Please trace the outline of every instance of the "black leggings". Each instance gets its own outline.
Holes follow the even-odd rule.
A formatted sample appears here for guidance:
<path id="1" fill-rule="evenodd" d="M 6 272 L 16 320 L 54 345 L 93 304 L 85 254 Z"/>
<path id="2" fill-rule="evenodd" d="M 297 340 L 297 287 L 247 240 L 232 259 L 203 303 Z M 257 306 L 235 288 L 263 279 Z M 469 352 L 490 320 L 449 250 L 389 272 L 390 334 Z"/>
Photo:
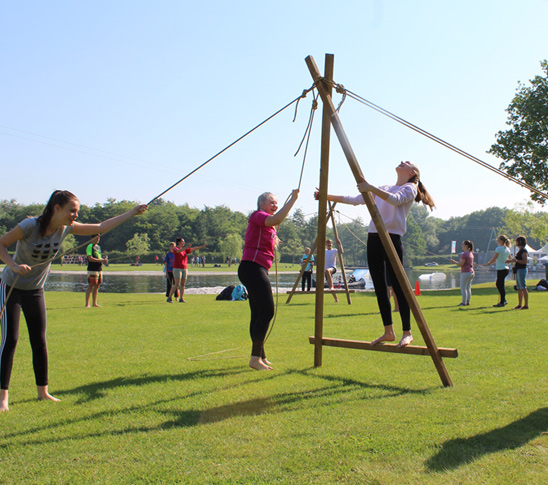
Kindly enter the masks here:
<path id="1" fill-rule="evenodd" d="M 304 293 L 305 289 L 305 285 L 306 287 L 308 292 L 309 290 L 310 292 L 312 276 L 312 271 L 304 271 L 302 277 L 302 290 Z"/>
<path id="2" fill-rule="evenodd" d="M 3 391 L 8 389 L 13 365 L 13 361 L 19 335 L 19 327 L 21 310 L 23 311 L 27 325 L 33 357 L 33 364 L 36 386 L 46 386 L 48 382 L 48 358 L 46 340 L 46 307 L 43 289 L 29 290 L 21 290 L 14 288 L 8 300 L 1 321 L 1 327 L 2 333 L 0 351 L 0 387 Z M 0 308 L 3 307 L 10 289 L 4 282 L 0 280 Z"/>
<path id="3" fill-rule="evenodd" d="M 496 286 L 499 292 L 500 296 L 500 303 L 504 304 L 506 300 L 505 281 L 505 279 L 509 273 L 509 269 L 505 269 L 503 270 L 497 270 L 497 275 Z"/>
<path id="4" fill-rule="evenodd" d="M 377 233 L 369 233 L 368 238 L 367 253 L 370 275 L 374 286 L 378 304 L 384 326 L 392 325 L 392 315 L 390 302 L 387 289 L 386 274 L 387 273 L 398 301 L 403 331 L 410 331 L 410 308 L 402 290 L 400 284 L 390 263 L 386 252 L 382 244 L 380 237 Z M 403 261 L 403 251 L 401 241 L 401 236 L 393 234 L 389 234 L 400 260 Z"/>
<path id="5" fill-rule="evenodd" d="M 252 342 L 252 350 L 251 355 L 262 358 L 266 358 L 264 350 L 264 343 L 270 322 L 274 315 L 274 302 L 271 285 L 268 275 L 268 270 L 262 266 L 254 262 L 248 261 L 242 261 L 239 266 L 238 275 L 241 282 L 246 288 L 248 293 L 248 299 L 251 311 L 250 330 L 250 334 Z"/>

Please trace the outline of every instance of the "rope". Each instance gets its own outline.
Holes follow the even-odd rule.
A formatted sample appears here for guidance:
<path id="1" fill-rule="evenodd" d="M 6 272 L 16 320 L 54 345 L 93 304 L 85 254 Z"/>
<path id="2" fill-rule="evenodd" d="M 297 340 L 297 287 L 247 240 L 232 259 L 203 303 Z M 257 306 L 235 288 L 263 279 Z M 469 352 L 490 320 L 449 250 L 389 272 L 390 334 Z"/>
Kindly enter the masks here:
<path id="1" fill-rule="evenodd" d="M 336 88 L 337 92 L 343 92 L 351 98 L 401 124 L 466 158 L 495 173 L 545 198 L 548 198 L 548 194 L 545 193 L 528 184 L 509 175 L 501 170 L 496 168 L 484 161 L 447 142 L 381 107 L 351 91 L 345 89 L 344 86 L 322 78 L 322 80 L 329 83 Z"/>
<path id="2" fill-rule="evenodd" d="M 205 359 L 202 357 L 207 357 L 211 355 L 214 355 L 240 349 L 238 348 L 231 348 L 233 349 L 228 349 L 209 353 L 187 358 L 188 361 L 194 361 L 215 360 L 222 360 L 227 359 L 242 358 L 247 356 L 241 356 L 221 357 L 213 359 Z"/>
<path id="3" fill-rule="evenodd" d="M 301 186 L 304 170 L 308 149 L 310 137 L 312 131 L 312 127 L 315 113 L 317 109 L 318 105 L 317 99 L 318 95 L 317 93 L 313 100 L 310 113 L 309 120 L 308 124 L 300 144 L 294 156 L 295 158 L 300 150 L 306 137 L 305 151 L 304 149 L 303 160 L 300 176 L 298 186 L 299 191 Z"/>
<path id="4" fill-rule="evenodd" d="M 207 160 L 178 181 L 153 198 L 147 205 L 149 205 L 156 200 L 171 190 L 196 172 L 240 141 L 276 116 L 293 104 L 298 102 L 301 98 L 305 97 L 307 93 L 315 89 L 315 83 L 311 87 L 304 91 L 301 95 L 290 102 L 270 116 L 228 145 L 216 154 Z"/>

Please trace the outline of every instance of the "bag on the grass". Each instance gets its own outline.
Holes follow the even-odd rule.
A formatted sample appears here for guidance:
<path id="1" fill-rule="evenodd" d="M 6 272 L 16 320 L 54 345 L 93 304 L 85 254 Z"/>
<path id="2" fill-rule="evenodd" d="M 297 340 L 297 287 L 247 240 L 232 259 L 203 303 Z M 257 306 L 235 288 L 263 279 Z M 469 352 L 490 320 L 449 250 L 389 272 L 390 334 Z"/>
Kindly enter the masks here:
<path id="1" fill-rule="evenodd" d="M 246 288 L 243 285 L 239 284 L 234 289 L 232 293 L 232 300 L 235 301 L 243 301 L 247 300 L 248 297 Z"/>
<path id="2" fill-rule="evenodd" d="M 219 295 L 217 295 L 216 300 L 232 300 L 232 294 L 235 287 L 234 285 L 231 285 L 223 289 Z"/>

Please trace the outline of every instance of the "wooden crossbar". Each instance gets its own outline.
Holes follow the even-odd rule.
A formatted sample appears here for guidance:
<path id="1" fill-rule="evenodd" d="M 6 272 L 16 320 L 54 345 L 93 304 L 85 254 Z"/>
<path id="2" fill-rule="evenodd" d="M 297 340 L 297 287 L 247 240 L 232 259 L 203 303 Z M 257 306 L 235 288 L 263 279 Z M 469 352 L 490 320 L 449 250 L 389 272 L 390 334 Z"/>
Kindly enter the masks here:
<path id="1" fill-rule="evenodd" d="M 428 348 L 424 346 L 409 345 L 404 347 L 399 347 L 395 344 L 385 343 L 380 343 L 374 346 L 371 346 L 371 342 L 328 338 L 322 338 L 322 345 L 327 346 L 349 348 L 386 352 L 419 355 L 429 356 L 431 355 Z M 458 357 L 458 352 L 456 348 L 447 348 L 437 347 L 440 357 L 454 358 Z M 310 336 L 308 341 L 312 344 L 316 344 L 316 340 L 314 336 Z"/>
<path id="2" fill-rule="evenodd" d="M 305 294 L 315 294 L 316 292 L 315 290 L 305 291 L 297 291 L 289 290 L 285 293 L 290 294 L 296 295 Z M 354 293 L 357 291 L 355 290 L 350 290 L 338 289 L 333 291 L 329 290 L 325 290 L 324 294 L 325 293 L 327 294 L 332 293 Z"/>

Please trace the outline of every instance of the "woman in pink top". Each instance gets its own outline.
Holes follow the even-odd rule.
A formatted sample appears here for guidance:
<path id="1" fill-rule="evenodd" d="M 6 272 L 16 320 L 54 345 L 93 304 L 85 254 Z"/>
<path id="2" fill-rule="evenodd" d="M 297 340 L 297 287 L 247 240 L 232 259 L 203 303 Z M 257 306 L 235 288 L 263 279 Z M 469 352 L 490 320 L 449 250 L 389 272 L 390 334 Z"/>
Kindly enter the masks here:
<path id="1" fill-rule="evenodd" d="M 471 284 L 475 275 L 473 267 L 474 261 L 474 253 L 473 255 L 474 246 L 472 241 L 466 240 L 462 242 L 462 253 L 459 261 L 451 259 L 450 261 L 461 267 L 460 285 L 461 289 L 462 301 L 458 306 L 469 306 L 471 297 Z"/>
<path id="2" fill-rule="evenodd" d="M 238 271 L 239 280 L 246 287 L 251 311 L 250 332 L 252 343 L 252 349 L 249 367 L 258 370 L 272 370 L 271 363 L 265 358 L 264 343 L 270 322 L 274 315 L 274 302 L 268 272 L 272 265 L 277 240 L 275 226 L 279 225 L 287 216 L 297 199 L 299 190 L 295 189 L 283 207 L 278 211 L 277 197 L 268 191 L 258 197 L 258 210 L 252 213 L 249 219 L 245 237 L 243 255 Z"/>

